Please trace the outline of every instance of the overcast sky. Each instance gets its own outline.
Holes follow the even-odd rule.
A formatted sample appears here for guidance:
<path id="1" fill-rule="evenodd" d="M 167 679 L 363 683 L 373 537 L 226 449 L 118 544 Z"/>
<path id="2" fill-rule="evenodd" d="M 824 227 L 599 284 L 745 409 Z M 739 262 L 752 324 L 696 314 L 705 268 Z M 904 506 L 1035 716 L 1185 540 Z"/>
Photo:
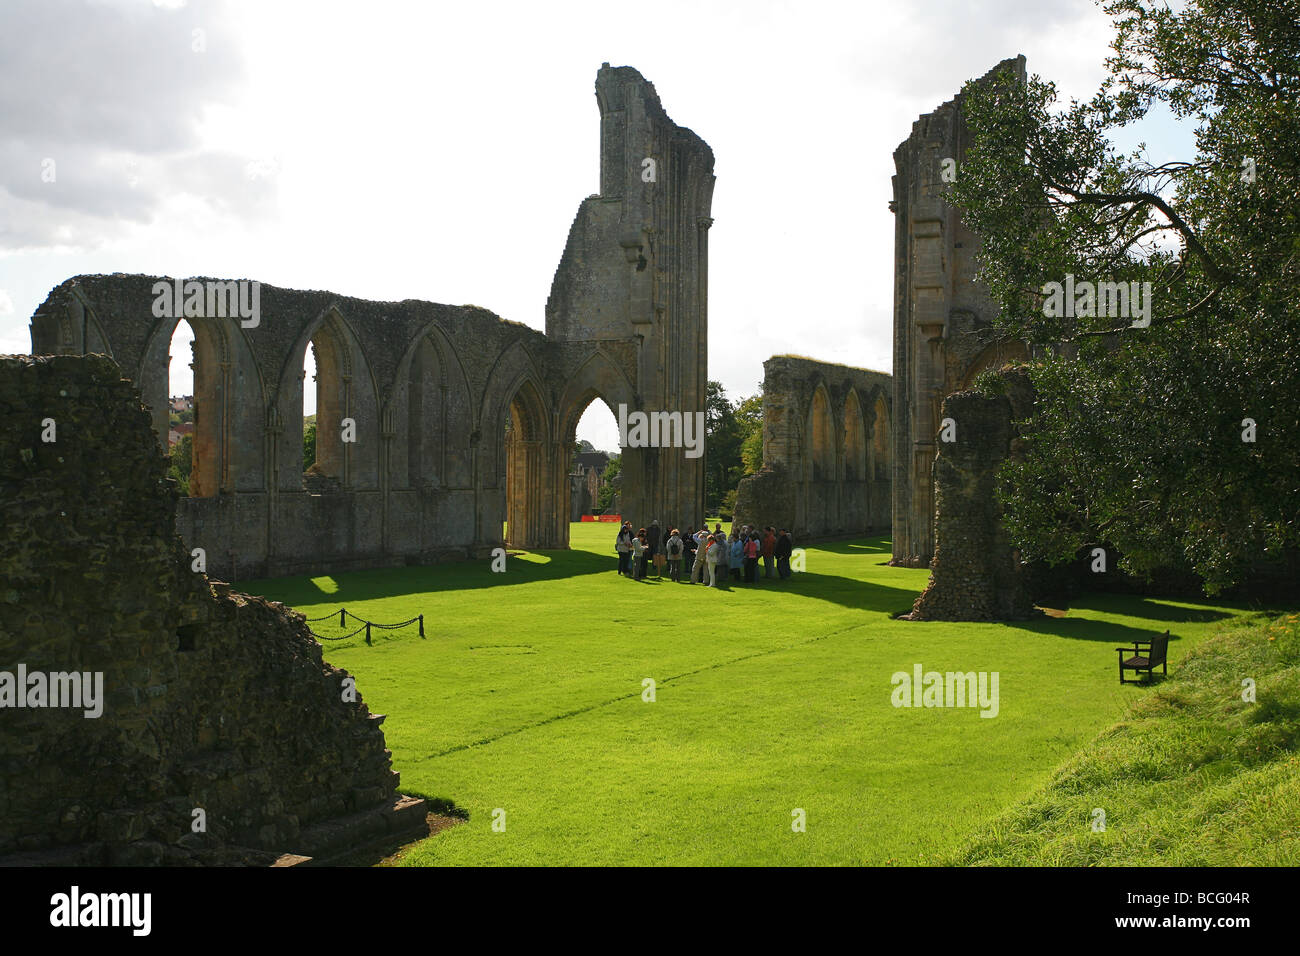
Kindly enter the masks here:
<path id="1" fill-rule="evenodd" d="M 1112 28 L 1092 0 L 965 0 L 907 3 L 657 1 L 612 3 L 216 2 L 209 0 L 3 0 L 0 4 L 0 352 L 29 352 L 28 319 L 53 286 L 76 274 L 117 272 L 239 277 L 378 300 L 418 299 L 481 306 L 541 330 L 551 281 L 579 201 L 598 190 L 598 116 L 593 83 L 601 62 L 634 66 L 652 82 L 671 118 L 701 135 L 715 150 L 717 180 L 710 237 L 709 372 L 735 399 L 757 392 L 765 358 L 786 351 L 885 371 L 891 368 L 893 217 L 889 212 L 893 153 L 917 117 L 951 98 L 966 80 L 1019 53 L 1067 96 L 1089 97 L 1101 80 Z M 578 434 L 611 451 L 618 444 L 612 415 L 594 402 Z M 1190 139 L 1161 122 L 1144 135 L 1157 161 L 1188 153 Z M 173 346 L 173 392 L 189 392 L 189 348 Z"/>

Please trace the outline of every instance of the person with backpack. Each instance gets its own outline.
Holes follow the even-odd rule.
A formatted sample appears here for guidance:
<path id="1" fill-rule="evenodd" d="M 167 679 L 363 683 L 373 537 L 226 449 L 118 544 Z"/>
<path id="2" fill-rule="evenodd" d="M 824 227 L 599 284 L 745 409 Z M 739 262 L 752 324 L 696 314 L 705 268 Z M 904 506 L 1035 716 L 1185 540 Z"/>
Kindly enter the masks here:
<path id="1" fill-rule="evenodd" d="M 646 575 L 647 553 L 649 548 L 646 529 L 642 528 L 632 540 L 634 560 L 634 580 L 643 581 Z"/>
<path id="2" fill-rule="evenodd" d="M 665 546 L 665 556 L 667 561 L 670 580 L 679 583 L 684 549 L 682 540 L 677 529 L 672 529 Z"/>
<path id="3" fill-rule="evenodd" d="M 633 549 L 632 540 L 632 533 L 630 522 L 624 522 L 616 538 L 616 551 L 618 555 L 618 574 L 630 576 L 632 572 L 631 563 Z"/>

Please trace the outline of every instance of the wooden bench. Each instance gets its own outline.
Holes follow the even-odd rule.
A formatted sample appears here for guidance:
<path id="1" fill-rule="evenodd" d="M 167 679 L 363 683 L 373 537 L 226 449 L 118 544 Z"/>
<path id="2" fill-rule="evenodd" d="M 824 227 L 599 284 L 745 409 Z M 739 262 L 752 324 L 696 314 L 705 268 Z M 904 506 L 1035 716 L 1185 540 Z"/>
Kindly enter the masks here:
<path id="1" fill-rule="evenodd" d="M 1162 675 L 1167 676 L 1167 647 L 1170 635 L 1168 629 L 1163 635 L 1147 640 L 1136 640 L 1133 647 L 1115 648 L 1119 653 L 1119 674 L 1121 683 L 1148 683 L 1152 677 L 1155 666 L 1162 666 Z M 1146 678 L 1142 680 L 1125 680 L 1124 675 L 1125 670 L 1146 671 Z M 1132 655 L 1126 661 L 1125 654 Z"/>

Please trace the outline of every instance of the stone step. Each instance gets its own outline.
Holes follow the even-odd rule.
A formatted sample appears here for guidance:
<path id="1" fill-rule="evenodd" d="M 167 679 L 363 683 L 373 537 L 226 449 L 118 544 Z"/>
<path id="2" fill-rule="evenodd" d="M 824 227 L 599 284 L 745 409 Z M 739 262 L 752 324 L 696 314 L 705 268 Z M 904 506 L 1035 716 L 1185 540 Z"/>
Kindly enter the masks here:
<path id="1" fill-rule="evenodd" d="M 304 829 L 294 841 L 287 855 L 306 857 L 309 861 L 300 865 L 328 865 L 331 859 L 357 851 L 369 844 L 398 837 L 416 840 L 428 832 L 426 820 L 429 808 L 425 799 L 397 794 L 392 798 L 366 810 L 325 821 Z"/>

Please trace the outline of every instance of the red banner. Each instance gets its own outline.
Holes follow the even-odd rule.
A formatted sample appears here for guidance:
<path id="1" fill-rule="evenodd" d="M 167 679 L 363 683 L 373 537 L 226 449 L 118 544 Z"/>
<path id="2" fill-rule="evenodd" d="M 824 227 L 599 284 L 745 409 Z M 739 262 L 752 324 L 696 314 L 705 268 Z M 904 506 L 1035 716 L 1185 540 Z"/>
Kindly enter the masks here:
<path id="1" fill-rule="evenodd" d="M 587 522 L 592 522 L 596 521 L 603 522 L 621 522 L 621 515 L 582 515 L 580 521 Z"/>

